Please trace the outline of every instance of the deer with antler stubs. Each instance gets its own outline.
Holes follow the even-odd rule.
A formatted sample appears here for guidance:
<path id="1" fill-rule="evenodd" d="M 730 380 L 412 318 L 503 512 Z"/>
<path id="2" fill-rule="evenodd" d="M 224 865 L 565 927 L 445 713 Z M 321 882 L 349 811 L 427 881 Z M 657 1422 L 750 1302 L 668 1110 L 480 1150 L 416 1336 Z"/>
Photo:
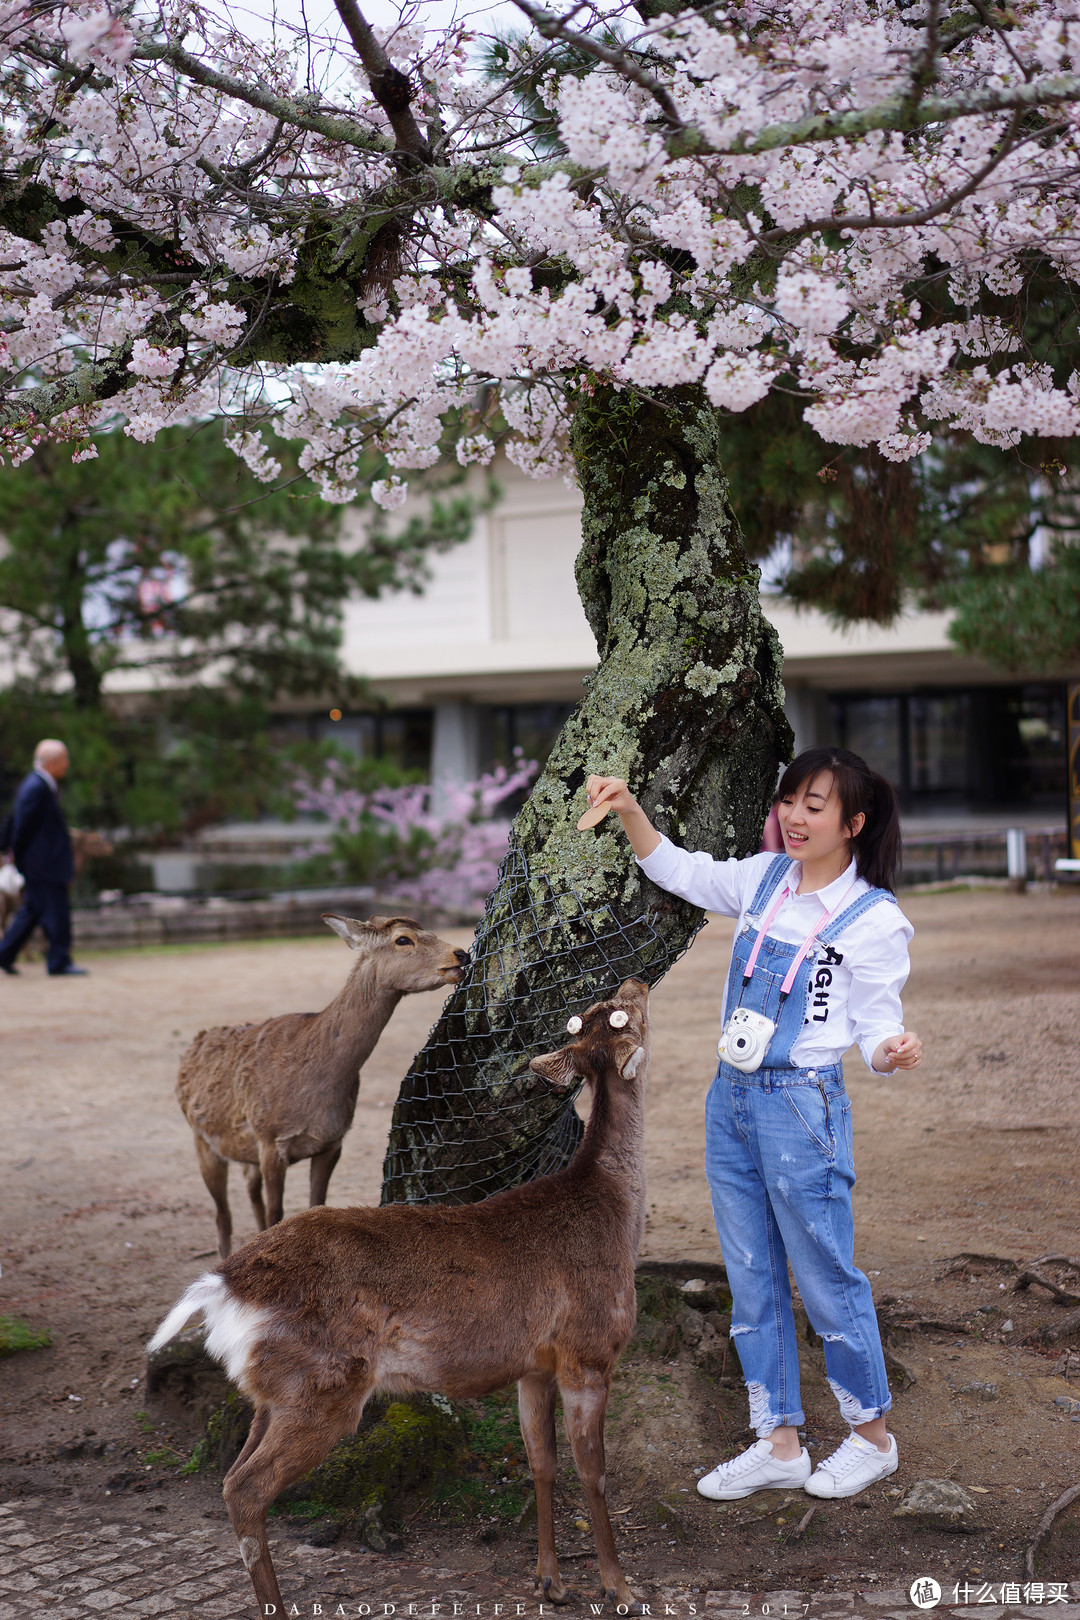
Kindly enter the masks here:
<path id="1" fill-rule="evenodd" d="M 576 1466 L 591 1514 L 603 1590 L 608 1598 L 639 1613 L 619 1564 L 605 1498 L 604 1421 L 612 1372 L 636 1320 L 634 1266 L 645 1219 L 644 1100 L 649 1047 L 647 987 L 628 979 L 612 998 L 569 1020 L 570 1044 L 531 1061 L 531 1069 L 559 1092 L 588 1081 L 593 1107 L 583 1141 L 569 1167 L 471 1205 L 307 1210 L 267 1232 L 192 1285 L 160 1327 L 149 1348 L 161 1347 L 198 1310 L 205 1316 L 207 1352 L 221 1360 L 255 1409 L 249 1440 L 224 1481 L 225 1500 L 262 1616 L 285 1613 L 266 1535 L 267 1510 L 280 1491 L 319 1464 L 339 1438 L 355 1430 L 368 1397 L 383 1391 L 439 1391 L 453 1398 L 476 1397 L 517 1380 L 521 1427 L 536 1489 L 539 1544 L 537 1575 L 545 1600 L 561 1604 L 572 1597 L 559 1574 L 554 1538 L 553 1487 L 556 1470 L 555 1403 L 560 1393 Z"/>
<path id="2" fill-rule="evenodd" d="M 406 917 L 373 916 L 364 921 L 327 913 L 322 918 L 357 954 L 350 975 L 339 995 L 321 1012 L 285 1014 L 258 1024 L 214 1027 L 200 1032 L 181 1058 L 176 1095 L 193 1132 L 200 1171 L 216 1205 L 219 1252 L 227 1259 L 231 1246 L 232 1222 L 227 1194 L 228 1162 L 241 1162 L 259 1230 L 282 1220 L 285 1177 L 288 1165 L 310 1158 L 310 1205 L 321 1205 L 353 1119 L 361 1069 L 403 995 L 458 984 L 463 976 L 469 956 Z"/>

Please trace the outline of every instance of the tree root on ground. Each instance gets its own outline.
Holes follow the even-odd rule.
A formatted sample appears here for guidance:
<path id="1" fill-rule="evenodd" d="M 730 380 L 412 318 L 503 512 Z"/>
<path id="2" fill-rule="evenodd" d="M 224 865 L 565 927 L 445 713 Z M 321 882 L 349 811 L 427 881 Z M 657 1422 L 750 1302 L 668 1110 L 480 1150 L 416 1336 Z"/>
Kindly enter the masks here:
<path id="1" fill-rule="evenodd" d="M 1013 1283 L 1013 1292 L 1024 1290 L 1033 1285 L 1040 1286 L 1052 1293 L 1056 1301 L 1063 1305 L 1080 1305 L 1080 1297 L 1065 1290 L 1041 1274 L 1032 1267 L 1027 1267 Z"/>
<path id="2" fill-rule="evenodd" d="M 887 1317 L 886 1322 L 890 1329 L 904 1331 L 933 1331 L 966 1335 L 970 1335 L 974 1329 L 968 1324 L 961 1321 L 952 1321 L 928 1317 L 912 1317 L 896 1315 Z"/>
<path id="3" fill-rule="evenodd" d="M 1019 1263 L 1007 1257 L 971 1252 L 963 1252 L 946 1258 L 944 1276 L 948 1276 L 965 1269 L 969 1263 L 991 1266 L 999 1270 L 1020 1271 Z"/>
<path id="4" fill-rule="evenodd" d="M 1035 1578 L 1035 1559 L 1039 1546 L 1049 1532 L 1057 1516 L 1076 1499 L 1080 1496 L 1080 1483 L 1077 1483 L 1064 1492 L 1045 1512 L 1037 1528 L 1035 1536 L 1025 1555 L 1025 1572 L 1029 1578 Z"/>
<path id="5" fill-rule="evenodd" d="M 1048 1345 L 1080 1333 L 1080 1309 L 1054 1323 L 1045 1324 L 1026 1337 L 1022 1342 L 1026 1345 Z"/>
<path id="6" fill-rule="evenodd" d="M 889 1343 L 885 1342 L 882 1347 L 887 1370 L 898 1381 L 896 1386 L 901 1392 L 918 1382 L 917 1375 L 913 1369 L 896 1355 L 894 1349 Z"/>

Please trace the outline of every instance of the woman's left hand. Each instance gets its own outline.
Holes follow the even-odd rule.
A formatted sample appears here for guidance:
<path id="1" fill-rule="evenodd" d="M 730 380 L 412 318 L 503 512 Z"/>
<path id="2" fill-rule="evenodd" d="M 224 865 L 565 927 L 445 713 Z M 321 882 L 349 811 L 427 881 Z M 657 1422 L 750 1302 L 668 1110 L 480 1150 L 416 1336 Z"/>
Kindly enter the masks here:
<path id="1" fill-rule="evenodd" d="M 880 1043 L 873 1056 L 873 1068 L 879 1072 L 892 1072 L 898 1069 L 912 1069 L 920 1063 L 923 1052 L 923 1044 L 919 1036 L 913 1031 L 907 1031 L 901 1035 L 889 1038 Z"/>

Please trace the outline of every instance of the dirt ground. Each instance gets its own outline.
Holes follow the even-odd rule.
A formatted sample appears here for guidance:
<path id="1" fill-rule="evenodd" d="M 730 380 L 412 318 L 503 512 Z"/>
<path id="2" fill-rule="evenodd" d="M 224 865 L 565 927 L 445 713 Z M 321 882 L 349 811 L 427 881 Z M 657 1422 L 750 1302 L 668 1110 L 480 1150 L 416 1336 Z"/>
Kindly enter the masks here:
<path id="1" fill-rule="evenodd" d="M 1034 1331 L 1076 1310 L 1036 1284 L 1016 1292 L 1017 1266 L 1033 1263 L 1066 1293 L 1080 1293 L 1080 1272 L 1046 1256 L 1079 1258 L 1080 891 L 953 890 L 903 898 L 916 930 L 905 1016 L 926 1042 L 925 1065 L 911 1077 L 871 1077 L 855 1053 L 846 1066 L 855 1119 L 857 1259 L 870 1276 L 896 1355 L 916 1380 L 894 1394 L 900 1473 L 853 1502 L 821 1504 L 801 1536 L 793 1533 L 806 1505 L 770 1496 L 717 1509 L 693 1495 L 693 1475 L 747 1442 L 743 1394 L 727 1367 L 701 1366 L 689 1350 L 629 1356 L 617 1384 L 609 1426 L 609 1492 L 621 1518 L 625 1566 L 639 1583 L 732 1588 L 904 1579 L 924 1570 L 1014 1581 L 1043 1509 L 1079 1478 L 1080 1417 L 1055 1401 L 1080 1396 L 1080 1354 L 1022 1343 Z M 344 945 L 330 938 L 82 956 L 91 977 L 50 983 L 39 963 L 0 983 L 0 1167 L 3 1190 L 1 1311 L 49 1328 L 53 1347 L 0 1360 L 0 1487 L 17 1497 L 101 1505 L 119 1469 L 147 1474 L 138 1511 L 167 1510 L 171 1529 L 221 1514 L 217 1482 L 206 1475 L 182 1480 L 159 1464 L 162 1432 L 143 1392 L 146 1340 L 186 1284 L 215 1257 L 212 1211 L 173 1092 L 178 1056 L 199 1028 L 324 1005 L 348 971 Z M 702 1171 L 702 1105 L 711 1070 L 730 925 L 715 918 L 653 997 L 654 1049 L 648 1107 L 649 1218 L 642 1256 L 694 1276 L 721 1262 Z M 439 992 L 403 1001 L 363 1074 L 355 1123 L 330 1189 L 331 1203 L 377 1202 L 389 1118 L 399 1079 L 438 1011 Z M 448 1567 L 520 1574 L 530 1565 L 529 1531 L 461 1530 L 418 1519 L 405 1541 Z M 950 1536 L 892 1518 L 897 1491 L 925 1477 L 953 1479 L 978 1492 L 982 1529 Z M 819 1457 L 843 1436 L 818 1351 L 804 1347 L 810 1455 Z M 1080 1503 L 1057 1524 L 1037 1567 L 1046 1580 L 1080 1575 Z M 579 1495 L 568 1473 L 561 1494 L 562 1543 L 589 1568 Z M 241 1178 L 232 1172 L 238 1238 L 253 1229 Z M 286 1212 L 304 1207 L 306 1166 L 289 1175 Z"/>

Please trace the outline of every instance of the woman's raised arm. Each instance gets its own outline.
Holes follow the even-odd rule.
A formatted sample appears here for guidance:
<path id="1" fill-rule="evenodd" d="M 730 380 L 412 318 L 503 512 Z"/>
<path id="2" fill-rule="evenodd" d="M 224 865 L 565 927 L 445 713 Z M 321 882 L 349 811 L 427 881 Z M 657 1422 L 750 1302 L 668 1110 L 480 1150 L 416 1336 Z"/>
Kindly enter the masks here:
<path id="1" fill-rule="evenodd" d="M 618 814 L 635 855 L 640 859 L 647 857 L 660 845 L 661 837 L 630 792 L 625 781 L 617 777 L 590 775 L 586 784 L 586 791 L 590 807 L 606 806 Z"/>

